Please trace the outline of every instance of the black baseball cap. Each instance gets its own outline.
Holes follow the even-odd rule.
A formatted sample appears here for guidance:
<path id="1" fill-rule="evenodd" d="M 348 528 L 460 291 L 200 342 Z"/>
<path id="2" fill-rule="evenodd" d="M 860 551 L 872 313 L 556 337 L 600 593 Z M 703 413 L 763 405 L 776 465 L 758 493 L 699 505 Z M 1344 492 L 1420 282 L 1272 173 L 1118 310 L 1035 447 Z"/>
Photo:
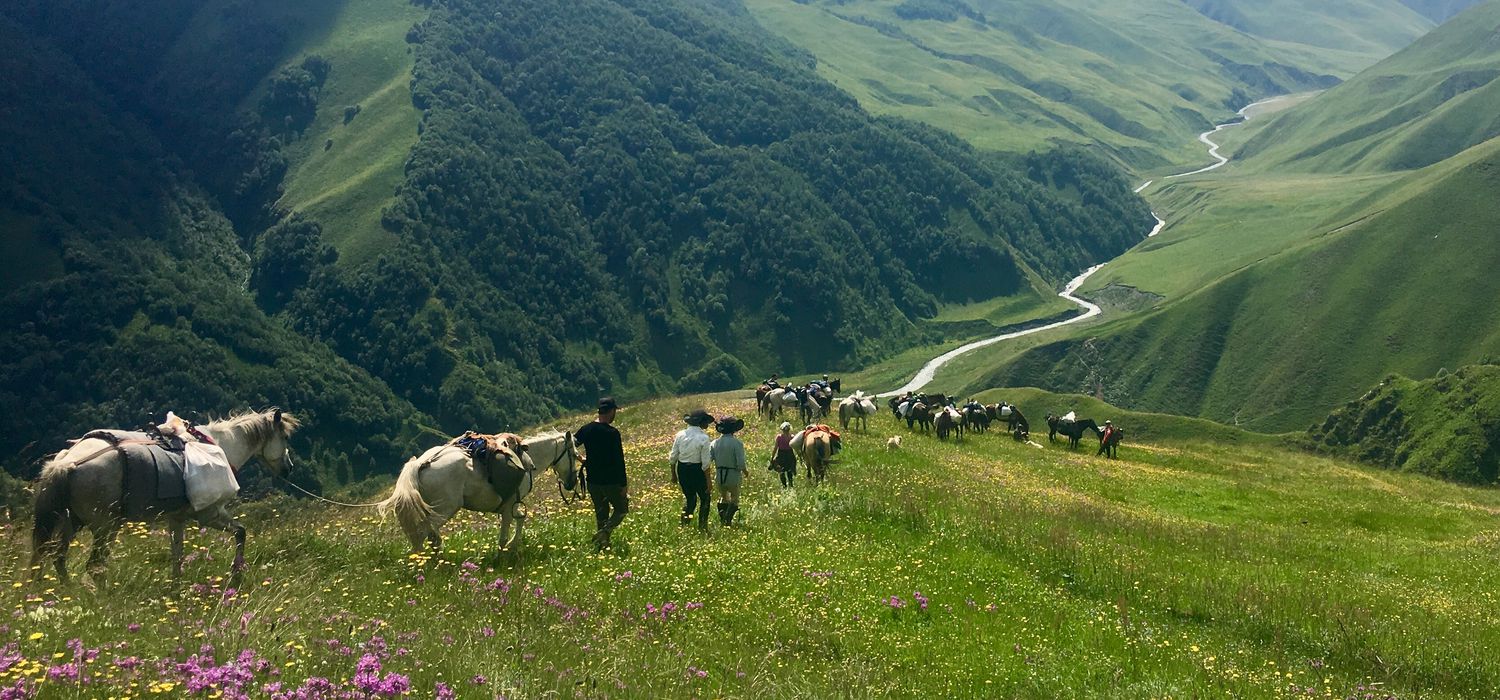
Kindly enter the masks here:
<path id="1" fill-rule="evenodd" d="M 610 411 L 617 410 L 619 407 L 614 398 L 610 397 L 604 397 L 598 400 L 598 412 L 602 414 Z"/>

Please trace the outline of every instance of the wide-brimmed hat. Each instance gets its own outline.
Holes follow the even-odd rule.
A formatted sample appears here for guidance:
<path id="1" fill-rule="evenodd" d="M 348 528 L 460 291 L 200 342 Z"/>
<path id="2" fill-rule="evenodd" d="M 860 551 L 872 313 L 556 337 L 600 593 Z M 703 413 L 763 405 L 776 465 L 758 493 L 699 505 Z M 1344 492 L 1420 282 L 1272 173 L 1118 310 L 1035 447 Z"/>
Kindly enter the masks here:
<path id="1" fill-rule="evenodd" d="M 683 421 L 688 424 L 702 428 L 705 428 L 714 422 L 713 417 L 705 410 L 701 409 L 697 409 L 683 417 Z"/>
<path id="2" fill-rule="evenodd" d="M 721 416 L 715 424 L 715 429 L 722 434 L 731 434 L 745 428 L 745 423 L 742 419 L 732 416 Z"/>

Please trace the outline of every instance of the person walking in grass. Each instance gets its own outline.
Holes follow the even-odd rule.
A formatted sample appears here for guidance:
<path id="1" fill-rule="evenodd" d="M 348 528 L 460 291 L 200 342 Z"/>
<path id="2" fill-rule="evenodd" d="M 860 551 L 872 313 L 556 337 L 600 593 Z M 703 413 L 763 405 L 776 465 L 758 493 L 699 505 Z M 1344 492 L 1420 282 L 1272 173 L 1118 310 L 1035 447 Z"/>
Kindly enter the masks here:
<path id="1" fill-rule="evenodd" d="M 731 526 L 739 507 L 739 498 L 742 484 L 747 475 L 747 457 L 744 445 L 734 434 L 746 425 L 743 420 L 733 416 L 724 416 L 715 423 L 715 429 L 721 435 L 711 443 L 710 450 L 716 473 L 719 495 L 718 510 L 722 526 Z"/>
<path id="2" fill-rule="evenodd" d="M 680 521 L 683 526 L 691 523 L 694 509 L 698 509 L 699 530 L 707 530 L 707 505 L 709 501 L 709 470 L 711 466 L 711 439 L 705 430 L 714 420 L 705 410 L 697 409 L 682 419 L 689 426 L 675 435 L 669 454 L 673 483 L 679 485 L 686 500 Z"/>
<path id="3" fill-rule="evenodd" d="M 597 551 L 609 547 L 611 534 L 621 523 L 629 510 L 627 479 L 621 435 L 613 425 L 619 407 L 613 398 L 606 397 L 599 400 L 597 419 L 579 429 L 574 435 L 574 442 L 584 450 L 588 492 L 594 508 L 596 523 L 596 533 L 593 540 Z"/>
<path id="4" fill-rule="evenodd" d="M 782 486 L 786 488 L 792 487 L 795 480 L 797 465 L 797 459 L 791 445 L 791 441 L 793 436 L 790 422 L 783 422 L 780 426 L 774 445 L 774 451 L 772 460 L 773 470 L 779 473 Z"/>

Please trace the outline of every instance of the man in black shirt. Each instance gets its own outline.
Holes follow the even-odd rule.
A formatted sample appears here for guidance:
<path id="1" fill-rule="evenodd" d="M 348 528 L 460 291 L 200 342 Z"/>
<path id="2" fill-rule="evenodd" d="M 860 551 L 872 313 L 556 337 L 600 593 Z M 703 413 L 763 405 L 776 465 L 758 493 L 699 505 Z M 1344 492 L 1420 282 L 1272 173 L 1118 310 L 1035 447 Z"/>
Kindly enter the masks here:
<path id="1" fill-rule="evenodd" d="M 613 530 L 620 525 L 629 510 L 627 484 L 622 441 L 619 431 L 612 426 L 618 407 L 614 399 L 606 397 L 599 400 L 597 419 L 581 428 L 574 435 L 575 443 L 584 449 L 585 466 L 589 493 L 595 511 L 597 531 L 593 541 L 598 551 L 610 546 L 610 536 Z"/>

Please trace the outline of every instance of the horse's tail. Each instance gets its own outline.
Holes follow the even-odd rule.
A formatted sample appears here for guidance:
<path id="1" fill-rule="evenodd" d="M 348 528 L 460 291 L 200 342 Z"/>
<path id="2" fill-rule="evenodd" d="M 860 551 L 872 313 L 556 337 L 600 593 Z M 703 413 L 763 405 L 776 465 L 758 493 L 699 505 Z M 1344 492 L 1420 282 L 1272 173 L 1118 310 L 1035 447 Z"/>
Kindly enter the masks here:
<path id="1" fill-rule="evenodd" d="M 420 472 L 427 464 L 418 457 L 413 457 L 404 465 L 391 495 L 377 505 L 377 511 L 384 517 L 394 511 L 403 530 L 408 537 L 414 551 L 420 550 L 431 529 L 431 523 L 436 511 L 423 498 L 420 493 L 418 480 Z"/>
<path id="2" fill-rule="evenodd" d="M 34 487 L 33 566 L 39 565 L 43 550 L 51 540 L 58 527 L 70 520 L 71 486 L 72 474 L 77 464 L 65 460 L 66 452 L 62 452 L 45 465 Z"/>

